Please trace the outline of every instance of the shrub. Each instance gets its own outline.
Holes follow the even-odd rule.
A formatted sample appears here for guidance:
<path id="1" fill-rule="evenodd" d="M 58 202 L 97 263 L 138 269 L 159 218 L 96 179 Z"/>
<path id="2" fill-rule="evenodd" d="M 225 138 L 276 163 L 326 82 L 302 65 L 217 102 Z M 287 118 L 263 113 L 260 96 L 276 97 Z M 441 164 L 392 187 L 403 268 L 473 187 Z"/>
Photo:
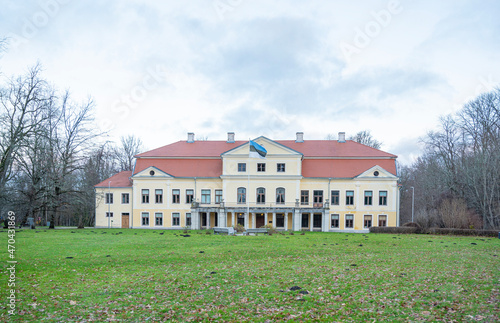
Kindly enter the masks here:
<path id="1" fill-rule="evenodd" d="M 274 234 L 279 232 L 270 224 L 266 225 L 265 225 L 260 228 L 264 228 L 267 229 L 269 235 L 270 234 Z"/>
<path id="2" fill-rule="evenodd" d="M 245 230 L 244 226 L 240 224 L 236 224 L 234 227 L 234 230 L 239 233 L 244 232 Z"/>
<path id="3" fill-rule="evenodd" d="M 419 228 L 415 227 L 370 227 L 370 233 L 381 233 L 402 234 L 412 234 L 417 233 L 418 230 L 419 232 Z"/>
<path id="4" fill-rule="evenodd" d="M 420 228 L 420 225 L 418 223 L 414 222 L 410 222 L 403 224 L 403 227 L 413 227 Z"/>

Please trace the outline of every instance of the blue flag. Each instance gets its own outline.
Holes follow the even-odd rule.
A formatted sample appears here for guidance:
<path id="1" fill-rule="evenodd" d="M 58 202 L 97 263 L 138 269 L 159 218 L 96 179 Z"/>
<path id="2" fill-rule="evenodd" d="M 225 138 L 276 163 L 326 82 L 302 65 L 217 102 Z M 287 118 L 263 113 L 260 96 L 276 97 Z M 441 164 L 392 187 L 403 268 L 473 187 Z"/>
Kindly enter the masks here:
<path id="1" fill-rule="evenodd" d="M 267 151 L 265 148 L 258 144 L 253 141 L 250 140 L 249 143 L 249 148 L 250 146 L 249 153 L 249 157 L 252 158 L 258 158 L 265 159 L 266 153 L 267 155 Z"/>

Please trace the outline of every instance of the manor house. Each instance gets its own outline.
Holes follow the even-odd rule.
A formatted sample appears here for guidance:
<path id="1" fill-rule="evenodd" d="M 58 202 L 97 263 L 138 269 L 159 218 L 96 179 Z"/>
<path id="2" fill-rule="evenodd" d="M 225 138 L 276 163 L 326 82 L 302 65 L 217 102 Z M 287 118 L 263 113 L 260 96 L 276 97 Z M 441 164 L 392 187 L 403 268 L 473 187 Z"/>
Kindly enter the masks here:
<path id="1" fill-rule="evenodd" d="M 134 228 L 179 229 L 186 227 L 197 229 L 234 226 L 239 223 L 246 228 L 258 228 L 265 225 L 271 225 L 279 230 L 339 232 L 367 232 L 370 226 L 399 226 L 399 192 L 396 160 L 397 156 L 345 139 L 345 133 L 339 133 L 339 140 L 304 140 L 304 133 L 298 132 L 295 140 L 272 140 L 263 136 L 252 140 L 268 152 L 264 159 L 249 157 L 249 141 L 235 141 L 235 133 L 229 132 L 226 141 L 196 141 L 193 133 L 188 133 L 187 141 L 180 141 L 136 155 L 134 171 L 121 172 L 96 185 L 96 228 Z"/>

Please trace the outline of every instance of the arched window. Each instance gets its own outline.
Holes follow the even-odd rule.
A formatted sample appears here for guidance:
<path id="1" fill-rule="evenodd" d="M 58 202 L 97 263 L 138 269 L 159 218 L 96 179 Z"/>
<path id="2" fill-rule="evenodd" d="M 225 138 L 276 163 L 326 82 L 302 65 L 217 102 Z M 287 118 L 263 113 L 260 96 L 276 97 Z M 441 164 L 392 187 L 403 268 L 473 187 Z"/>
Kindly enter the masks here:
<path id="1" fill-rule="evenodd" d="M 237 202 L 240 204 L 242 204 L 246 203 L 246 188 L 242 187 L 241 187 L 237 189 Z"/>
<path id="2" fill-rule="evenodd" d="M 265 188 L 259 187 L 261 188 L 257 188 L 257 203 L 260 204 L 264 204 L 265 202 Z"/>
<path id="3" fill-rule="evenodd" d="M 283 188 L 277 188 L 276 191 L 276 203 L 279 204 L 284 204 L 285 202 L 285 189 Z"/>

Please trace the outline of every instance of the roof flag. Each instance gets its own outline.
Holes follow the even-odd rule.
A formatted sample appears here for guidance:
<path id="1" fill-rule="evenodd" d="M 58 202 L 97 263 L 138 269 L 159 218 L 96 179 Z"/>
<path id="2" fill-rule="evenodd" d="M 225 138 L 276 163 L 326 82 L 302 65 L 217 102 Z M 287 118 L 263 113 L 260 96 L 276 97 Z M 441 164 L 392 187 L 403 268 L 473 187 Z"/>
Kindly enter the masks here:
<path id="1" fill-rule="evenodd" d="M 249 157 L 252 158 L 258 158 L 265 159 L 266 153 L 267 155 L 267 151 L 265 148 L 251 140 L 249 142 Z"/>

